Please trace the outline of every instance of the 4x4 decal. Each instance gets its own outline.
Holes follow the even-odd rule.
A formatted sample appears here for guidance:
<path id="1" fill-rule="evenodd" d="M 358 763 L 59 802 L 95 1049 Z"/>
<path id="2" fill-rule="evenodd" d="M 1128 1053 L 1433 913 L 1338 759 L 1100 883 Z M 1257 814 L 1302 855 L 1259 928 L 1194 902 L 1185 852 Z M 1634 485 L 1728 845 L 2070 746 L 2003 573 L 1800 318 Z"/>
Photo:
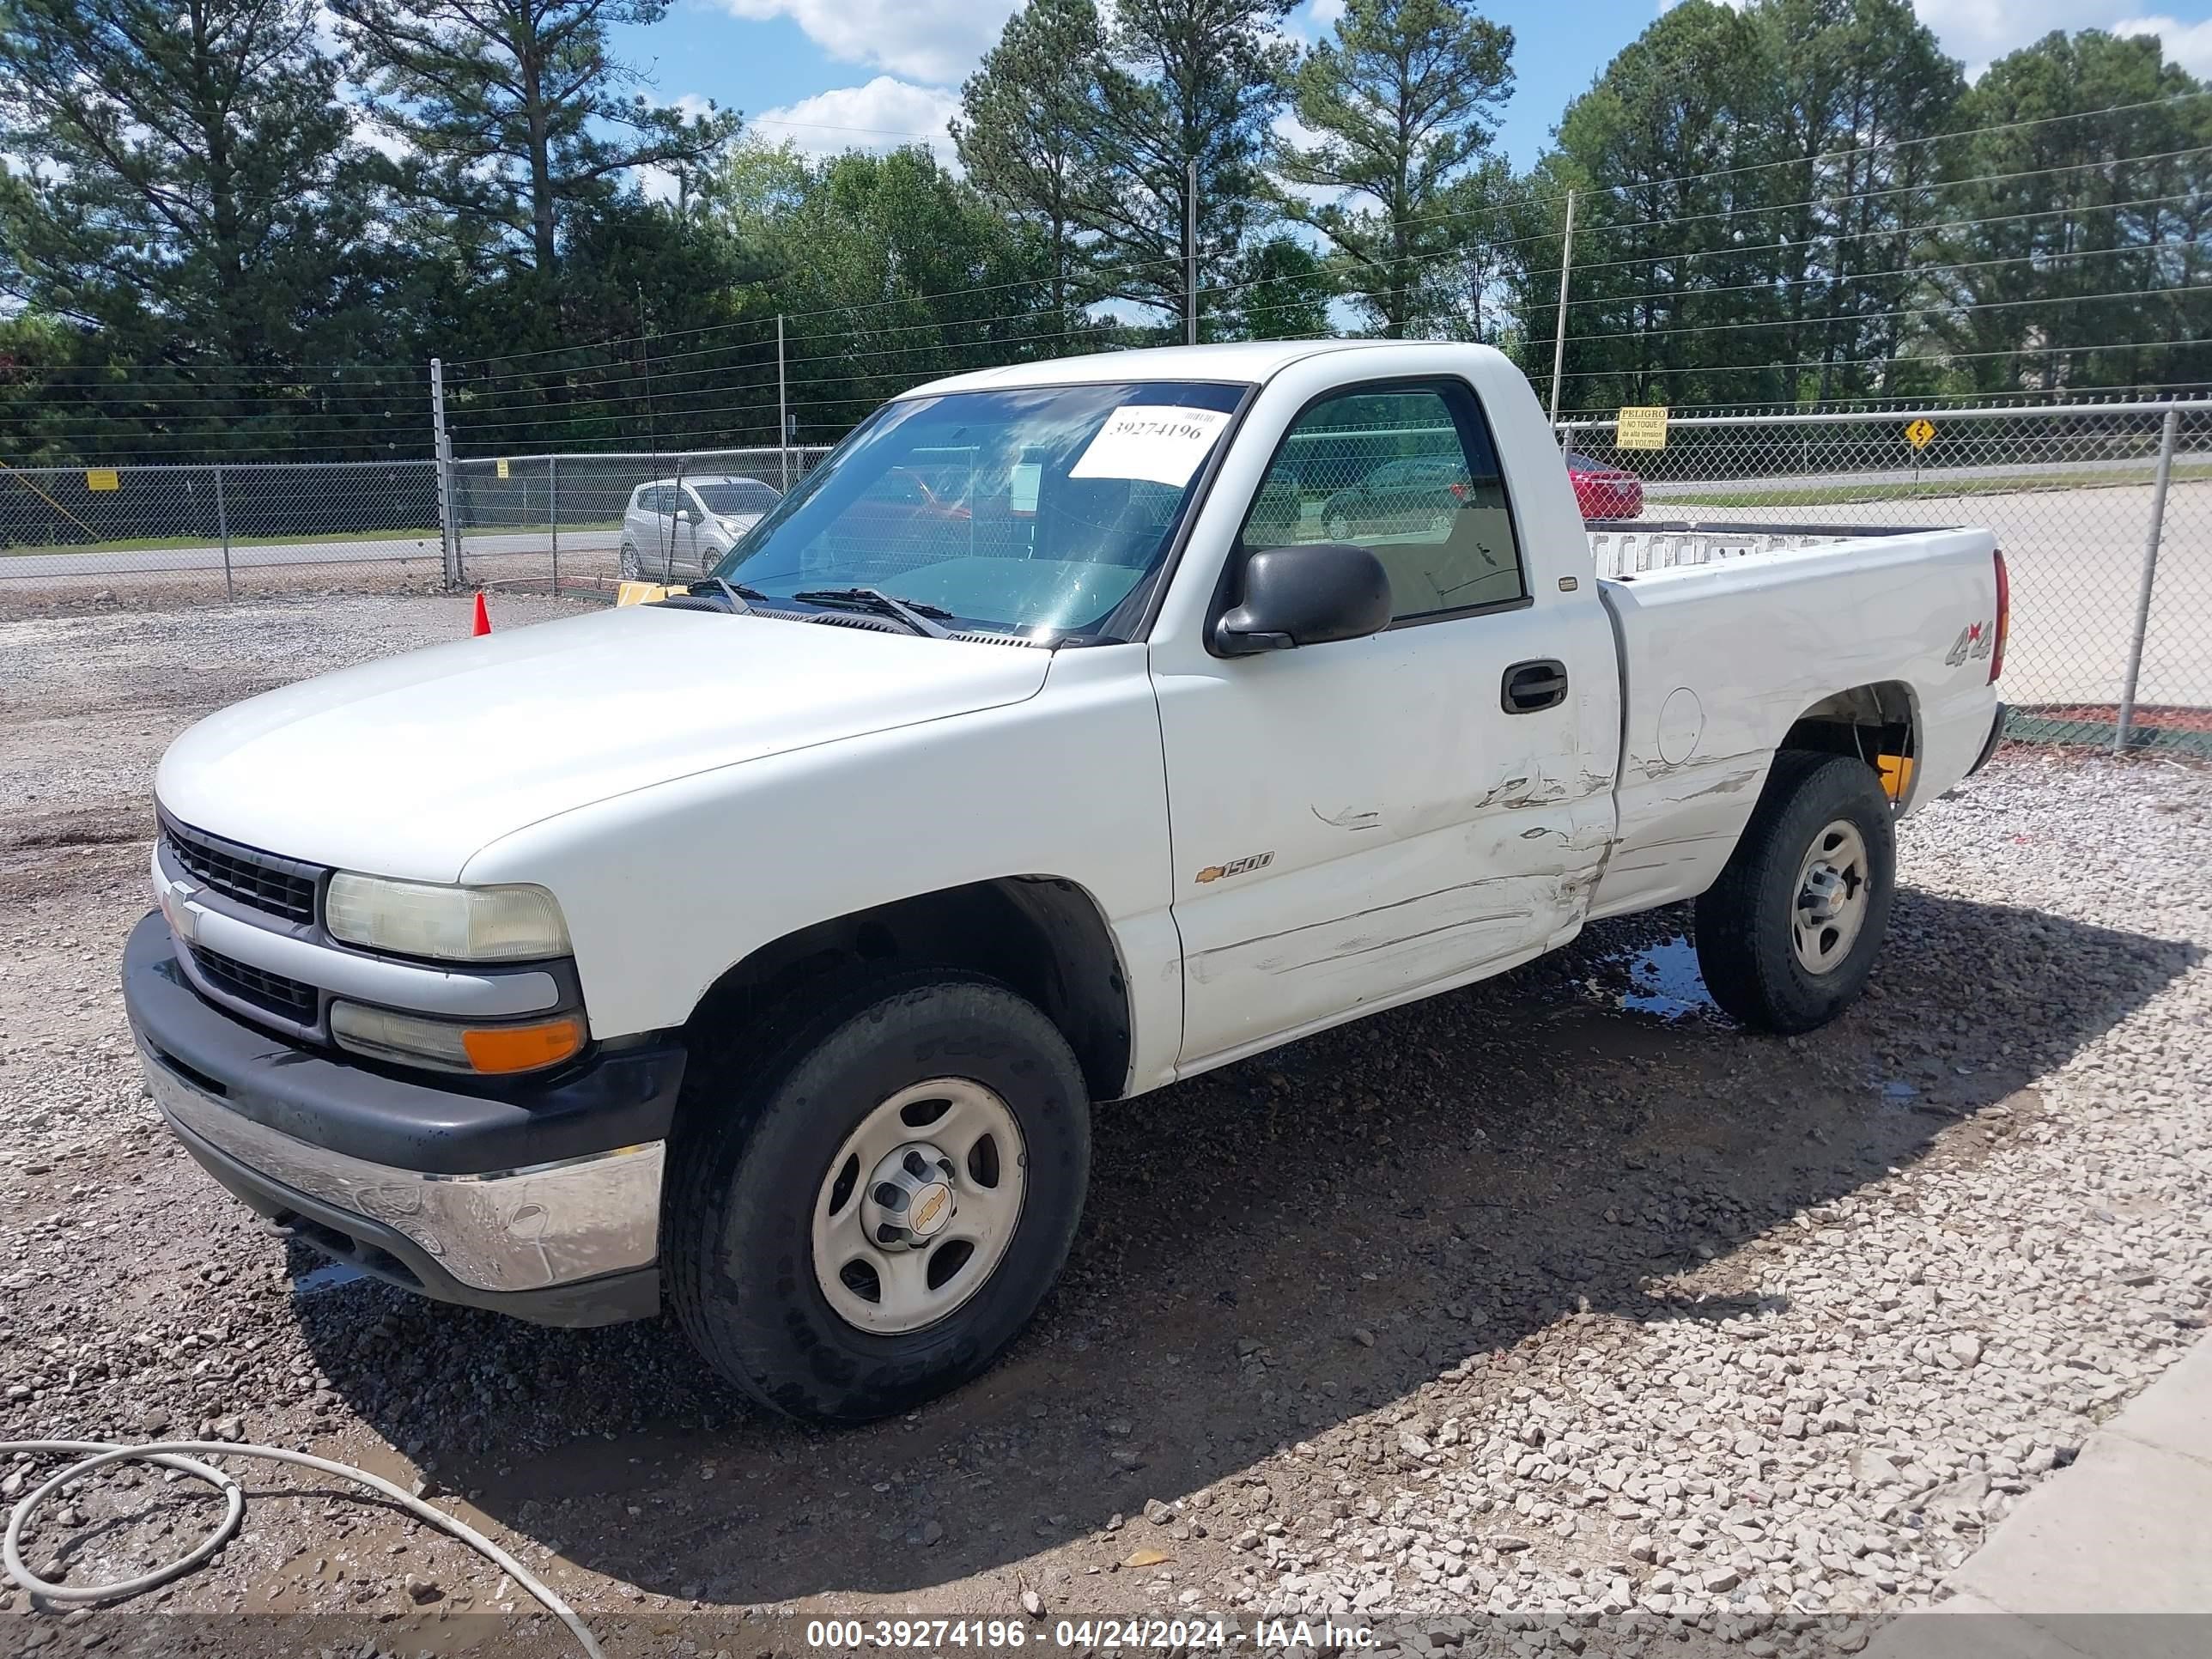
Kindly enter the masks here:
<path id="1" fill-rule="evenodd" d="M 1972 623 L 1961 630 L 1944 659 L 1946 665 L 1959 666 L 1972 659 L 1986 659 L 1991 654 L 1995 630 L 1993 623 L 1984 621 Z"/>

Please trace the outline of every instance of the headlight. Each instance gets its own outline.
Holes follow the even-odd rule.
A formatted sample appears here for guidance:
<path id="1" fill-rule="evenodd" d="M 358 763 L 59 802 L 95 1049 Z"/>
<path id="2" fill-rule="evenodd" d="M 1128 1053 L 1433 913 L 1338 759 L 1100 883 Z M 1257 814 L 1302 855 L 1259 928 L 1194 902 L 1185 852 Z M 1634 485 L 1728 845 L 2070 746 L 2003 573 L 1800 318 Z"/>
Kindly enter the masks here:
<path id="1" fill-rule="evenodd" d="M 469 962 L 530 960 L 568 955 L 571 950 L 563 919 L 553 895 L 539 886 L 521 884 L 465 887 L 408 882 L 339 872 L 330 882 L 325 908 L 325 924 L 334 938 L 396 954 Z"/>
<path id="2" fill-rule="evenodd" d="M 585 1038 L 581 1019 L 569 1014 L 518 1025 L 471 1026 L 339 1001 L 331 1006 L 331 1031 L 340 1047 L 369 1057 L 450 1071 L 489 1075 L 506 1075 L 540 1069 L 568 1059 L 582 1048 Z"/>

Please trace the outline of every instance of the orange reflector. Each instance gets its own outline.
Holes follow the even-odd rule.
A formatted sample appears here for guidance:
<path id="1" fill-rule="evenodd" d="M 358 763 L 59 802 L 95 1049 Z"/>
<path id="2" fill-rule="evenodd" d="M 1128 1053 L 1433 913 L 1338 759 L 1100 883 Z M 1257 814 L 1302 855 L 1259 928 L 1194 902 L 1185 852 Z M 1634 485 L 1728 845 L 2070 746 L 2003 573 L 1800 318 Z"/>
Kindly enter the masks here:
<path id="1" fill-rule="evenodd" d="M 1913 759 L 1909 757 L 1883 755 L 1879 757 L 1878 769 L 1885 792 L 1893 804 L 1902 801 L 1910 787 L 1914 768 Z"/>
<path id="2" fill-rule="evenodd" d="M 530 1071 L 555 1064 L 574 1054 L 583 1046 L 584 1036 L 580 1022 L 571 1017 L 531 1025 L 464 1030 L 461 1038 L 471 1064 L 477 1073 L 497 1074 Z"/>

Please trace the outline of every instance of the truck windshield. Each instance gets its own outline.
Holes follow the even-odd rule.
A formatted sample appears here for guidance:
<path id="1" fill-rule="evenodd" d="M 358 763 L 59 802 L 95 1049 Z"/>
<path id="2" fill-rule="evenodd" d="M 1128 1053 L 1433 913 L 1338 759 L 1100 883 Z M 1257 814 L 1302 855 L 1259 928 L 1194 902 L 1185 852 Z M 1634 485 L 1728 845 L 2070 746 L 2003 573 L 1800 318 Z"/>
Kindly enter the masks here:
<path id="1" fill-rule="evenodd" d="M 1112 616 L 1158 573 L 1206 461 L 1220 441 L 1246 388 L 1207 383 L 1133 382 L 958 392 L 888 404 L 795 487 L 717 566 L 714 574 L 775 601 L 811 591 L 866 587 L 949 617 L 952 628 L 1061 636 L 1097 635 Z"/>

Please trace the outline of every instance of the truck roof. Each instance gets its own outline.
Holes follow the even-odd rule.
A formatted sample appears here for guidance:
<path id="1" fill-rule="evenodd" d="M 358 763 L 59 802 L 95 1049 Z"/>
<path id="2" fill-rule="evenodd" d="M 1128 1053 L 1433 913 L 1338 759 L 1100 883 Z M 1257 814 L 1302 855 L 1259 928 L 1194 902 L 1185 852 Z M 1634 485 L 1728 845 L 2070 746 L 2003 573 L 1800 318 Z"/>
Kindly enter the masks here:
<path id="1" fill-rule="evenodd" d="M 1012 364 L 944 378 L 911 389 L 900 396 L 908 398 L 960 391 L 1125 380 L 1184 380 L 1261 384 L 1290 365 L 1320 355 L 1352 351 L 1385 355 L 1458 350 L 1482 353 L 1489 349 L 1432 341 L 1396 341 L 1366 339 L 1326 339 L 1290 342 L 1249 342 L 1120 350 Z"/>

